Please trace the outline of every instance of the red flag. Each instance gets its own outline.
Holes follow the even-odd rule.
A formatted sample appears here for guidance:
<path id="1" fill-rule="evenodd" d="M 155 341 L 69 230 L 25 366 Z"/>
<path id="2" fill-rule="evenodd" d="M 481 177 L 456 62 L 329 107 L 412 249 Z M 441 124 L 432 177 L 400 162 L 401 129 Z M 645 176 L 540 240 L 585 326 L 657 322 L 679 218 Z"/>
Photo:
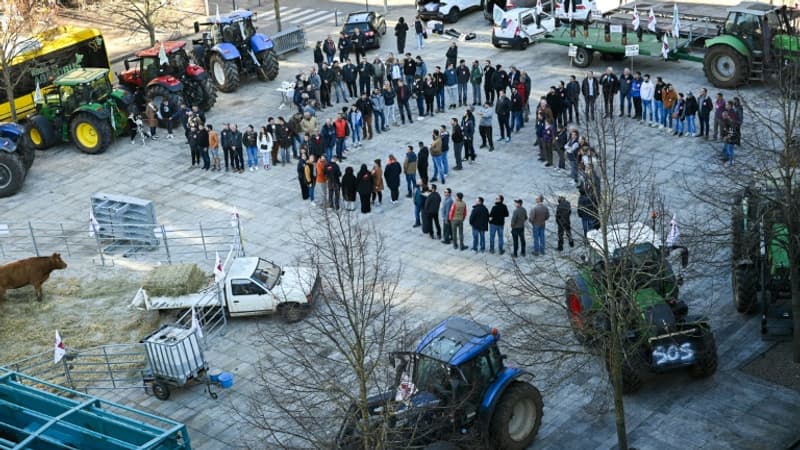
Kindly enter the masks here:
<path id="1" fill-rule="evenodd" d="M 216 255 L 214 271 L 215 281 L 218 282 L 222 280 L 223 276 L 223 266 L 218 252 L 216 252 Z"/>
<path id="2" fill-rule="evenodd" d="M 66 352 L 64 344 L 57 329 L 55 332 L 54 361 L 54 364 L 56 364 L 65 356 Z"/>

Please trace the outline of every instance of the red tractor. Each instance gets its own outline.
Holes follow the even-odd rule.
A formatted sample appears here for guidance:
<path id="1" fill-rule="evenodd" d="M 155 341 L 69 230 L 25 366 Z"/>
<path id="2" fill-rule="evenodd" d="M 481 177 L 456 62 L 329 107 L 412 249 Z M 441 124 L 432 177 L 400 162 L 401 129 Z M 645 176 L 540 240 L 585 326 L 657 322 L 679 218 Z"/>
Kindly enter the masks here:
<path id="1" fill-rule="evenodd" d="M 209 111 L 216 101 L 216 89 L 205 70 L 191 61 L 185 49 L 186 43 L 182 41 L 165 41 L 147 49 L 136 52 L 135 56 L 124 61 L 125 71 L 117 75 L 121 85 L 135 92 L 138 106 L 143 106 L 146 98 L 152 98 L 157 106 L 165 97 L 175 109 L 183 102 L 190 106 L 197 106 L 204 111 Z"/>

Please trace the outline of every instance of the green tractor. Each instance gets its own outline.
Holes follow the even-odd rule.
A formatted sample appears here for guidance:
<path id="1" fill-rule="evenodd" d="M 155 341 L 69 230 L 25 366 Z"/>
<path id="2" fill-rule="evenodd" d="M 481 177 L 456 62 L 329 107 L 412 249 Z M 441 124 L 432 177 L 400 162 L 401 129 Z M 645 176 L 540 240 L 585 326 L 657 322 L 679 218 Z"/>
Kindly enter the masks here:
<path id="1" fill-rule="evenodd" d="M 704 42 L 707 50 L 704 60 L 704 71 L 708 80 L 718 88 L 732 89 L 753 81 L 766 81 L 771 76 L 784 74 L 794 80 L 798 67 L 800 51 L 800 39 L 797 32 L 797 19 L 800 15 L 800 11 L 783 6 L 778 8 L 765 3 L 745 2 L 728 9 L 728 15 L 720 35 Z"/>
<path id="2" fill-rule="evenodd" d="M 113 141 L 115 137 L 126 133 L 128 129 L 128 118 L 129 110 L 134 101 L 133 95 L 124 90 L 113 88 L 109 79 L 109 70 L 104 68 L 79 68 L 71 71 L 57 78 L 53 83 L 52 87 L 45 91 L 37 105 L 37 113 L 27 119 L 25 134 L 35 149 L 43 150 L 62 142 L 72 141 L 82 151 L 89 154 L 103 153 Z"/>
<path id="3" fill-rule="evenodd" d="M 763 339 L 789 339 L 793 334 L 789 256 L 787 249 L 789 242 L 789 227 L 781 205 L 775 201 L 779 197 L 777 191 L 752 187 L 748 187 L 734 197 L 732 212 L 732 289 L 735 308 L 741 313 L 753 313 L 761 309 L 761 333 Z M 797 204 L 791 210 L 797 211 Z M 791 219 L 798 220 L 798 216 Z"/>
<path id="4" fill-rule="evenodd" d="M 608 258 L 603 257 L 602 235 L 598 229 L 588 232 L 589 251 L 577 272 L 567 280 L 565 292 L 566 308 L 571 327 L 578 341 L 603 355 L 610 371 L 611 314 L 619 318 L 622 328 L 622 388 L 624 393 L 632 393 L 642 387 L 644 374 L 648 372 L 659 374 L 686 368 L 692 377 L 708 377 L 717 370 L 717 355 L 714 335 L 706 318 L 689 316 L 687 304 L 679 299 L 679 287 L 682 283 L 682 276 L 673 272 L 669 257 L 680 254 L 681 267 L 687 266 L 689 257 L 688 249 L 680 246 L 663 246 L 658 243 L 653 229 L 641 223 L 608 225 Z M 619 286 L 614 293 L 607 293 L 605 289 L 608 285 Z M 607 277 L 613 279 L 609 285 Z"/>

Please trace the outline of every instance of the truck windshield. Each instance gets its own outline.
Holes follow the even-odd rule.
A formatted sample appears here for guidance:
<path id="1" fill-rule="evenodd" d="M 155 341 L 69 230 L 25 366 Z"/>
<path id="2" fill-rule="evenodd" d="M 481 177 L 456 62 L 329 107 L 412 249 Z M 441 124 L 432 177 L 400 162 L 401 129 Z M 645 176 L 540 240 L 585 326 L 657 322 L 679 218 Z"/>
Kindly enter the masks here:
<path id="1" fill-rule="evenodd" d="M 257 266 L 251 277 L 251 278 L 259 281 L 270 290 L 277 284 L 280 279 L 282 272 L 281 268 L 273 263 L 260 258 Z"/>

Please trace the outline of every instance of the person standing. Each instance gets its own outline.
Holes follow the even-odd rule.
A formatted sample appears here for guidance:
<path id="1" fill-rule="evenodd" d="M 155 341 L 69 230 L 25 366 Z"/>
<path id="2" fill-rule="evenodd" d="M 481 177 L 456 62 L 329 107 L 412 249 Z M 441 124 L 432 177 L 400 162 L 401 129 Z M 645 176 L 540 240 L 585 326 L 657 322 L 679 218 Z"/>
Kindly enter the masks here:
<path id="1" fill-rule="evenodd" d="M 347 87 L 350 98 L 358 98 L 357 79 L 358 72 L 357 70 L 357 66 L 352 63 L 348 58 L 342 68 L 342 77 Z"/>
<path id="2" fill-rule="evenodd" d="M 458 95 L 458 81 L 456 71 L 454 65 L 448 64 L 446 67 L 444 75 L 445 81 L 446 100 L 449 109 L 454 109 L 457 107 L 456 103 Z"/>
<path id="3" fill-rule="evenodd" d="M 456 195 L 456 199 L 453 203 L 448 214 L 448 218 L 451 224 L 453 235 L 452 239 L 454 248 L 459 249 L 463 251 L 467 248 L 464 244 L 464 236 L 463 223 L 467 217 L 468 207 L 463 200 L 463 193 L 459 192 Z"/>
<path id="4" fill-rule="evenodd" d="M 349 134 L 350 128 L 349 124 L 342 113 L 339 113 L 336 120 L 334 121 L 334 125 L 336 141 L 336 155 L 339 160 L 343 160 L 343 153 L 346 148 L 346 139 Z"/>
<path id="5" fill-rule="evenodd" d="M 498 195 L 492 208 L 489 215 L 490 247 L 490 253 L 494 253 L 495 234 L 498 236 L 498 250 L 500 255 L 504 255 L 504 228 L 505 218 L 509 216 L 509 211 L 505 204 L 503 195 Z"/>
<path id="6" fill-rule="evenodd" d="M 493 88 L 493 77 L 495 70 L 492 65 L 490 60 L 486 60 L 484 66 L 482 70 L 483 74 L 483 82 L 484 96 L 486 100 L 489 104 L 494 104 L 495 98 L 495 92 Z"/>
<path id="7" fill-rule="evenodd" d="M 487 102 L 477 111 L 479 123 L 479 133 L 482 142 L 479 148 L 485 148 L 488 146 L 490 152 L 494 150 L 493 135 L 492 124 L 494 113 L 489 102 Z"/>
<path id="8" fill-rule="evenodd" d="M 452 66 L 454 69 L 458 60 L 458 48 L 456 42 L 452 41 L 446 52 L 446 62 L 445 66 L 448 67 Z"/>
<path id="9" fill-rule="evenodd" d="M 326 57 L 327 64 L 331 65 L 333 64 L 337 49 L 336 43 L 334 41 L 332 36 L 328 36 L 323 45 L 323 51 Z"/>
<path id="10" fill-rule="evenodd" d="M 234 170 L 240 174 L 244 172 L 244 159 L 243 150 L 242 133 L 238 129 L 238 125 L 233 123 L 231 131 L 232 132 L 231 137 L 232 154 L 234 157 L 235 163 L 233 166 Z"/>
<path id="11" fill-rule="evenodd" d="M 335 210 L 339 210 L 340 206 L 340 198 L 341 186 L 340 182 L 341 174 L 341 170 L 338 161 L 335 157 L 330 161 L 326 163 L 325 172 L 327 182 L 328 200 L 328 205 Z"/>
<path id="12" fill-rule="evenodd" d="M 405 124 L 406 120 L 406 115 L 407 113 L 409 123 L 413 125 L 413 121 L 409 103 L 411 96 L 411 87 L 406 85 L 402 80 L 398 82 L 398 86 L 396 94 L 396 98 L 398 105 L 402 124 Z"/>
<path id="13" fill-rule="evenodd" d="M 587 190 L 580 186 L 579 188 L 578 215 L 581 220 L 584 239 L 586 239 L 588 231 L 595 228 L 598 222 L 597 211 L 597 203 Z"/>
<path id="14" fill-rule="evenodd" d="M 485 234 L 488 229 L 489 223 L 489 212 L 484 203 L 483 197 L 478 197 L 477 200 L 470 213 L 469 222 L 472 228 L 473 242 L 472 248 L 473 252 L 478 252 L 479 248 L 481 253 L 485 251 Z"/>
<path id="15" fill-rule="evenodd" d="M 650 75 L 645 73 L 640 89 L 640 93 L 643 111 L 641 119 L 642 122 L 651 126 L 654 122 L 653 107 L 655 87 L 650 80 Z"/>
<path id="16" fill-rule="evenodd" d="M 200 125 L 197 131 L 196 138 L 196 146 L 200 155 L 202 159 L 203 163 L 202 169 L 208 171 L 210 168 L 209 141 L 208 131 L 205 125 Z"/>
<path id="17" fill-rule="evenodd" d="M 506 96 L 504 90 L 499 93 L 495 108 L 495 114 L 496 112 L 501 135 L 501 141 L 506 139 L 506 142 L 510 142 L 511 138 L 511 129 L 509 119 L 511 111 L 511 101 Z"/>
<path id="18" fill-rule="evenodd" d="M 581 92 L 584 98 L 585 104 L 585 115 L 586 121 L 595 120 L 595 106 L 596 100 L 599 90 L 599 82 L 594 76 L 593 72 L 589 70 L 581 85 Z"/>
<path id="19" fill-rule="evenodd" d="M 442 184 L 444 184 L 444 176 L 449 176 L 449 159 L 448 159 L 450 143 L 450 136 L 448 131 L 446 125 L 441 125 L 439 133 L 442 146 L 442 163 L 444 171 L 444 174 L 442 178 Z"/>
<path id="20" fill-rule="evenodd" d="M 473 107 L 469 106 L 466 110 L 461 122 L 462 131 L 464 136 L 464 158 L 472 163 L 474 163 L 476 159 L 476 153 L 474 147 L 474 142 L 475 120 L 472 110 Z"/>
<path id="21" fill-rule="evenodd" d="M 634 73 L 633 79 L 631 82 L 631 86 L 630 95 L 633 102 L 633 110 L 632 117 L 637 120 L 642 120 L 642 101 L 641 90 L 642 84 L 641 73 L 638 71 Z"/>
<path id="22" fill-rule="evenodd" d="M 468 96 L 467 92 L 471 77 L 471 72 L 470 68 L 466 66 L 466 63 L 464 59 L 461 59 L 457 68 L 456 69 L 456 75 L 458 86 L 458 90 L 459 106 L 467 106 L 467 100 Z"/>
<path id="23" fill-rule="evenodd" d="M 355 211 L 355 204 L 357 189 L 357 180 L 352 166 L 348 166 L 345 170 L 345 172 L 341 180 L 342 197 L 343 197 L 345 209 L 348 211 Z"/>
<path id="24" fill-rule="evenodd" d="M 452 197 L 450 188 L 446 188 L 444 191 L 444 198 L 442 202 L 442 206 L 440 209 L 443 231 L 442 244 L 450 244 L 453 239 L 453 235 L 452 224 L 450 218 L 450 211 L 453 205 L 454 201 Z"/>
<path id="25" fill-rule="evenodd" d="M 370 87 L 372 84 L 373 66 L 366 58 L 358 63 L 357 67 L 359 92 L 359 96 L 369 95 Z"/>
<path id="26" fill-rule="evenodd" d="M 685 101 L 685 108 L 684 112 L 686 119 L 686 132 L 687 136 L 696 137 L 698 136 L 695 119 L 698 111 L 699 110 L 699 106 L 696 98 L 691 91 L 687 93 Z"/>
<path id="27" fill-rule="evenodd" d="M 671 84 L 667 84 L 662 91 L 663 112 L 662 119 L 662 124 L 667 130 L 667 132 L 671 131 L 673 127 L 673 120 L 678 117 L 673 115 L 674 109 L 678 100 L 678 96 Z"/>
<path id="28" fill-rule="evenodd" d="M 709 139 L 709 121 L 710 115 L 714 108 L 713 103 L 709 96 L 706 88 L 701 88 L 700 95 L 697 99 L 699 106 L 699 114 L 698 112 L 700 129 L 698 136 L 703 137 L 707 140 Z"/>
<path id="29" fill-rule="evenodd" d="M 403 73 L 404 77 L 403 79 L 406 86 L 410 88 L 413 84 L 416 74 L 417 65 L 415 60 L 410 53 L 407 53 L 403 61 Z"/>
<path id="30" fill-rule="evenodd" d="M 514 200 L 515 208 L 511 216 L 510 226 L 513 243 L 513 253 L 512 255 L 515 259 L 518 255 L 518 249 L 521 249 L 522 258 L 526 256 L 526 243 L 524 235 L 524 229 L 527 218 L 527 212 L 523 206 L 523 201 L 519 199 Z"/>
<path id="31" fill-rule="evenodd" d="M 483 72 L 480 67 L 478 60 L 474 60 L 470 72 L 470 83 L 472 87 L 472 99 L 473 97 L 472 105 L 479 106 L 481 105 L 481 86 L 483 78 Z"/>
<path id="32" fill-rule="evenodd" d="M 441 227 L 439 219 L 439 210 L 441 203 L 441 197 L 437 190 L 437 185 L 433 183 L 430 187 L 431 192 L 428 195 L 424 205 L 424 212 L 428 217 L 428 221 L 430 221 L 432 225 L 430 226 L 429 233 L 431 239 L 437 238 L 441 240 L 442 238 Z M 436 228 L 436 238 L 434 235 L 433 224 Z"/>
<path id="33" fill-rule="evenodd" d="M 389 129 L 386 125 L 386 119 L 384 111 L 385 107 L 384 98 L 378 89 L 374 89 L 372 94 L 369 98 L 372 106 L 375 130 L 378 134 Z"/>
<path id="34" fill-rule="evenodd" d="M 373 114 L 374 110 L 371 99 L 369 97 L 367 92 L 361 94 L 360 98 L 356 102 L 356 108 L 361 112 L 362 120 L 362 134 L 364 139 L 371 140 L 373 137 Z"/>
<path id="35" fill-rule="evenodd" d="M 339 60 L 343 62 L 348 61 L 350 51 L 352 47 L 351 41 L 347 34 L 341 31 L 337 46 L 339 50 Z"/>
<path id="36" fill-rule="evenodd" d="M 511 124 L 510 129 L 518 133 L 523 126 L 523 100 L 516 87 L 511 87 Z M 509 133 L 510 136 L 510 130 Z"/>
<path id="37" fill-rule="evenodd" d="M 288 125 L 282 117 L 278 117 L 277 122 L 275 125 L 275 136 L 280 152 L 280 161 L 283 167 L 290 162 L 291 158 L 290 148 L 291 150 L 292 139 L 290 135 L 291 131 Z M 248 159 L 248 166 L 250 161 Z"/>
<path id="38" fill-rule="evenodd" d="M 414 26 L 417 43 L 418 50 L 422 49 L 424 45 L 424 39 L 426 35 L 425 26 L 420 16 L 418 15 L 415 17 Z M 401 54 L 403 52 L 398 52 Z"/>
<path id="39" fill-rule="evenodd" d="M 556 127 L 551 118 L 545 118 L 545 123 L 541 139 L 544 159 L 546 163 L 545 166 L 549 167 L 553 166 L 553 154 L 557 133 Z"/>
<path id="40" fill-rule="evenodd" d="M 372 70 L 373 90 L 379 90 L 383 86 L 384 80 L 386 76 L 386 66 L 377 54 L 371 64 Z"/>
<path id="41" fill-rule="evenodd" d="M 323 155 L 317 159 L 314 171 L 316 177 L 313 188 L 315 192 L 311 198 L 320 198 L 320 207 L 324 208 L 328 206 L 328 196 L 327 177 L 325 169 L 327 165 L 327 161 Z"/>
<path id="42" fill-rule="evenodd" d="M 429 150 L 421 140 L 418 144 L 419 149 L 417 155 L 417 167 L 420 177 L 423 186 L 427 186 L 429 178 L 428 177 L 428 170 L 429 162 L 428 164 Z"/>
<path id="43" fill-rule="evenodd" d="M 388 162 L 384 171 L 384 176 L 386 183 L 390 190 L 391 202 L 393 205 L 397 203 L 399 196 L 400 176 L 402 171 L 402 167 L 393 154 L 388 155 Z"/>
<path id="44" fill-rule="evenodd" d="M 206 127 L 208 131 L 209 151 L 211 158 L 211 171 L 220 171 L 220 151 L 219 153 L 220 140 L 219 136 L 217 132 L 213 130 L 213 126 L 209 123 Z"/>
<path id="45" fill-rule="evenodd" d="M 247 151 L 247 166 L 249 171 L 254 171 L 258 169 L 258 151 L 257 144 L 258 138 L 253 125 L 249 124 L 243 136 L 243 143 Z M 279 122 L 281 121 L 279 117 Z"/>
<path id="46" fill-rule="evenodd" d="M 574 243 L 572 235 L 570 218 L 571 214 L 571 205 L 565 197 L 559 195 L 558 200 L 558 204 L 556 208 L 556 218 L 558 242 L 557 251 L 563 251 L 564 235 L 566 234 L 568 241 L 570 247 L 574 247 Z"/>
<path id="47" fill-rule="evenodd" d="M 403 172 L 405 175 L 407 186 L 407 198 L 411 198 L 413 189 L 417 183 L 416 177 L 417 169 L 417 156 L 413 150 L 413 146 L 408 145 L 403 164 Z"/>
<path id="48" fill-rule="evenodd" d="M 158 119 L 160 115 L 159 107 L 155 105 L 155 104 L 152 98 L 148 98 L 147 103 L 145 107 L 145 120 L 150 131 L 146 136 L 154 140 L 158 139 L 157 133 L 158 123 Z"/>
<path id="49" fill-rule="evenodd" d="M 225 123 L 222 130 L 220 134 L 220 143 L 222 147 L 223 151 L 224 160 L 225 166 L 225 172 L 229 172 L 229 163 L 233 163 L 234 159 L 233 151 L 232 138 L 232 132 L 229 123 Z"/>
<path id="50" fill-rule="evenodd" d="M 676 101 L 673 107 L 673 112 L 672 114 L 675 120 L 675 127 L 671 134 L 683 137 L 685 131 L 686 113 L 686 102 L 683 93 L 679 93 Z"/>
<path id="51" fill-rule="evenodd" d="M 549 210 L 543 203 L 543 197 L 540 195 L 536 197 L 536 204 L 529 213 L 529 222 L 531 223 L 533 232 L 534 256 L 543 255 L 545 254 L 545 230 L 546 222 L 549 218 Z"/>
<path id="52" fill-rule="evenodd" d="M 726 101 L 725 101 L 722 93 L 721 92 L 717 94 L 717 97 L 714 103 L 714 110 L 713 139 L 716 141 L 720 135 L 719 133 L 721 128 L 722 122 L 722 113 L 726 108 Z"/>
<path id="53" fill-rule="evenodd" d="M 415 222 L 412 228 L 414 228 L 422 226 L 422 222 L 421 222 L 423 210 L 426 198 L 423 194 L 423 185 L 421 179 L 416 183 L 413 200 L 414 204 L 414 212 Z"/>
<path id="54" fill-rule="evenodd" d="M 442 141 L 438 130 L 434 129 L 432 133 L 432 143 L 429 150 L 434 166 L 434 173 L 431 181 L 434 182 L 438 181 L 440 176 L 442 184 L 445 184 L 445 179 L 442 148 Z"/>
<path id="55" fill-rule="evenodd" d="M 434 90 L 437 105 L 436 112 L 445 112 L 445 74 L 441 70 L 441 66 L 436 66 L 433 74 L 431 74 L 432 86 Z"/>
<path id="56" fill-rule="evenodd" d="M 309 165 L 307 160 L 305 156 L 301 154 L 301 157 L 297 164 L 296 169 L 298 180 L 300 186 L 301 192 L 301 196 L 303 200 L 308 200 L 310 196 L 309 189 L 311 183 L 307 173 Z M 313 158 L 313 156 L 309 156 L 308 158 Z"/>
<path id="57" fill-rule="evenodd" d="M 503 65 L 497 64 L 494 72 L 492 76 L 492 87 L 498 95 L 502 92 L 506 93 L 505 92 L 509 85 L 508 82 L 509 78 L 507 72 L 501 67 Z"/>
<path id="58" fill-rule="evenodd" d="M 159 107 L 158 115 L 164 120 L 168 133 L 167 138 L 169 139 L 173 139 L 173 128 L 174 120 L 179 114 L 180 111 L 173 112 L 173 108 L 171 107 L 168 99 L 164 97 Z"/>
<path id="59" fill-rule="evenodd" d="M 357 177 L 357 191 L 359 195 L 361 208 L 361 212 L 365 214 L 369 213 L 371 210 L 370 197 L 373 191 L 373 181 L 372 176 L 367 168 L 366 164 L 362 164 Z"/>
<path id="60" fill-rule="evenodd" d="M 602 90 L 604 101 L 604 116 L 609 118 L 613 117 L 614 96 L 619 90 L 620 83 L 618 78 L 611 67 L 608 67 L 605 74 L 600 79 L 599 83 L 602 88 Z"/>
<path id="61" fill-rule="evenodd" d="M 373 166 L 370 172 L 373 182 L 373 190 L 371 194 L 371 200 L 374 206 L 379 206 L 382 204 L 382 193 L 384 188 L 383 181 L 383 172 L 380 159 L 375 159 Z"/>
<path id="62" fill-rule="evenodd" d="M 395 27 L 394 33 L 396 38 L 397 51 L 399 55 L 405 54 L 404 53 L 406 42 L 407 32 L 409 31 L 409 27 L 405 21 L 404 17 L 399 17 L 398 22 Z"/>
<path id="63" fill-rule="evenodd" d="M 630 71 L 627 67 L 623 69 L 623 74 L 619 78 L 618 82 L 620 103 L 620 117 L 625 117 L 625 105 L 627 104 L 629 115 L 632 115 L 631 86 L 632 88 L 633 77 L 630 72 Z"/>
<path id="64" fill-rule="evenodd" d="M 566 86 L 566 100 L 565 107 L 567 115 L 567 122 L 573 122 L 573 111 L 574 113 L 574 119 L 577 125 L 580 125 L 579 112 L 579 101 L 581 93 L 581 85 L 577 80 L 575 75 L 570 75 L 570 80 Z"/>
<path id="65" fill-rule="evenodd" d="M 455 161 L 456 163 L 454 170 L 463 170 L 462 161 L 462 154 L 464 138 L 462 129 L 457 118 L 453 117 L 455 118 L 451 118 L 451 139 L 453 144 Z"/>

